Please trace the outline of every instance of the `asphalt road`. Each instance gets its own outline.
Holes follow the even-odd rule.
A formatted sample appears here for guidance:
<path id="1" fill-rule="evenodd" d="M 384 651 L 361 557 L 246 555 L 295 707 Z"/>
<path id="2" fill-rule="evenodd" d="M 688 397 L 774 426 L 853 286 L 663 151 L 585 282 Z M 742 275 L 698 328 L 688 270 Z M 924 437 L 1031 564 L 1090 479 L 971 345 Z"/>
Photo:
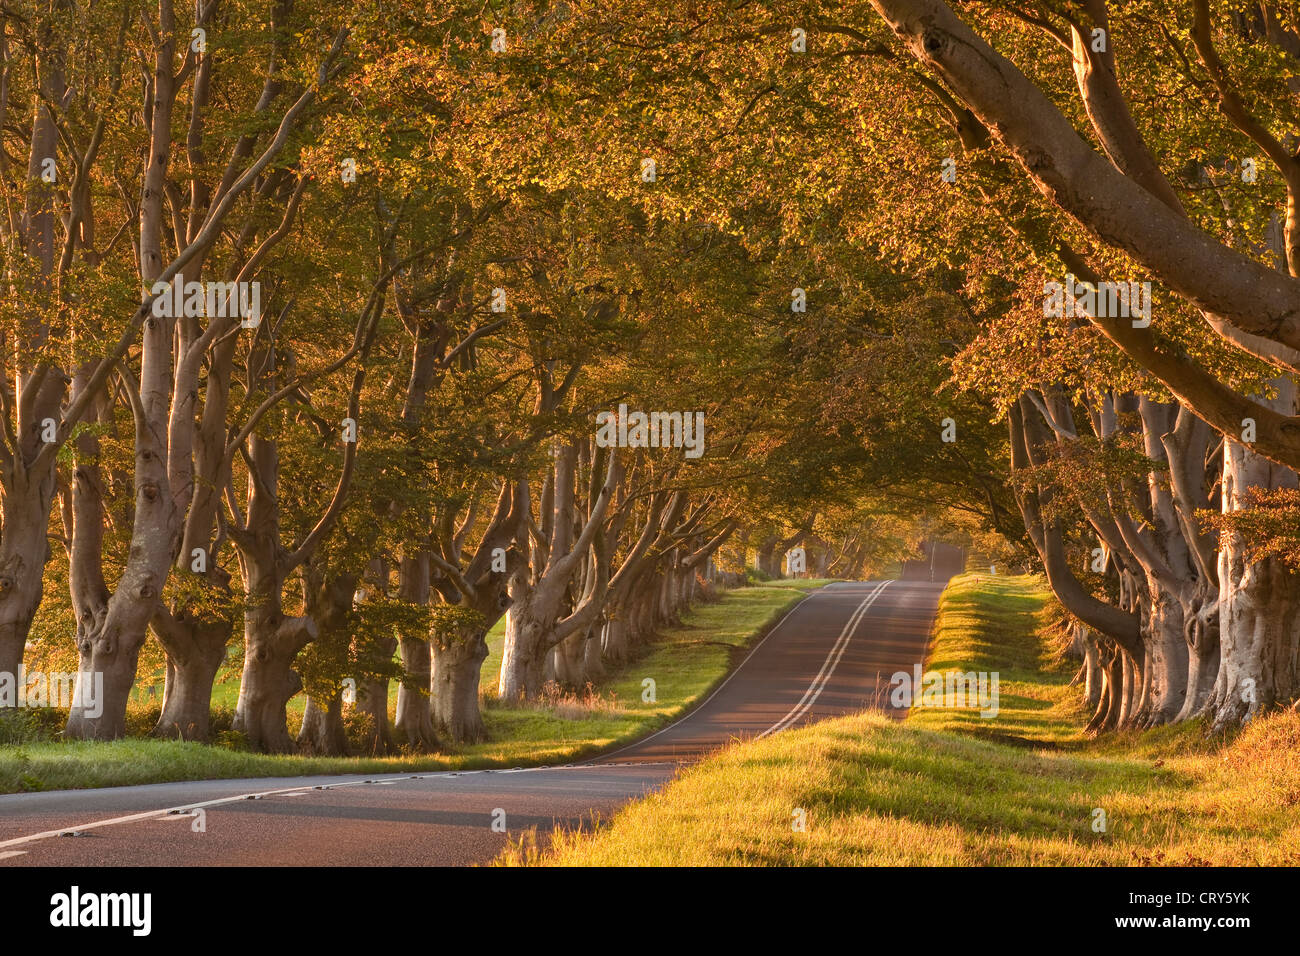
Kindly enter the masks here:
<path id="1" fill-rule="evenodd" d="M 735 740 L 757 737 L 870 706 L 895 713 L 886 700 L 890 674 L 922 661 L 943 580 L 931 582 L 928 564 L 909 565 L 899 581 L 833 584 L 810 595 L 773 628 L 711 696 L 676 723 L 633 744 L 579 765 L 517 770 L 219 780 L 0 796 L 0 866 L 337 865 L 462 865 L 490 861 L 514 835 L 535 827 L 543 835 L 555 826 L 582 827 L 666 783 L 681 766 Z"/>

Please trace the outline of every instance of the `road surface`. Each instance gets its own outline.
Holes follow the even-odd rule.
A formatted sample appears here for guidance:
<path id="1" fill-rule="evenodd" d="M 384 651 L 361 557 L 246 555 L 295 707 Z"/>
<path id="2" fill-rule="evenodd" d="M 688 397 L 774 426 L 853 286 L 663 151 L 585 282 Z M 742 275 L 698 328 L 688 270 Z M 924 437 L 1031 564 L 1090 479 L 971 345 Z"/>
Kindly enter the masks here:
<path id="1" fill-rule="evenodd" d="M 909 565 L 899 581 L 833 584 L 811 594 L 782 619 L 705 701 L 676 723 L 640 741 L 581 764 L 537 769 L 219 780 L 0 796 L 0 866 L 333 865 L 464 865 L 490 861 L 513 836 L 534 827 L 543 835 L 555 826 L 580 827 L 665 784 L 679 768 L 736 739 L 749 739 L 871 706 L 893 712 L 886 698 L 890 675 L 923 659 L 942 583 L 929 581 L 929 564 Z"/>

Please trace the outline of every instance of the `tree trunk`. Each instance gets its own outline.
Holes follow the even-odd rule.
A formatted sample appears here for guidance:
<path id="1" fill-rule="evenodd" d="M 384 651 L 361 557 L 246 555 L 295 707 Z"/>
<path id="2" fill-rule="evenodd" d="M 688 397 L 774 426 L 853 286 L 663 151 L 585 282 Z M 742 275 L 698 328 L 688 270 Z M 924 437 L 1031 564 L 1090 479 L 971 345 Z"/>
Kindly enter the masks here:
<path id="1" fill-rule="evenodd" d="M 78 624 L 79 674 L 90 674 L 97 683 L 102 678 L 102 690 L 91 698 L 80 696 L 70 711 L 64 734 L 66 739 L 106 740 L 119 738 L 125 734 L 127 708 L 137 669 L 139 652 L 146 638 L 148 621 L 156 606 L 158 593 L 147 568 L 139 568 L 136 575 L 124 575 L 111 599 L 99 606 L 80 606 Z"/>
<path id="2" fill-rule="evenodd" d="M 111 595 L 102 576 L 103 511 L 97 464 L 80 461 L 73 487 L 74 522 L 69 582 L 76 614 L 80 673 L 102 678 L 102 693 L 89 705 L 84 697 L 71 708 L 63 736 L 68 739 L 115 739 L 125 734 L 125 718 L 140 651 L 157 608 L 173 557 L 174 534 L 178 526 L 157 431 L 141 420 L 136 423 L 135 505 L 129 554 L 125 568 Z"/>
<path id="3" fill-rule="evenodd" d="M 292 667 L 299 651 L 316 637 L 316 623 L 307 617 L 286 617 L 281 610 L 281 581 L 272 559 L 267 560 L 268 570 L 263 571 L 252 551 L 243 552 L 247 579 L 255 584 L 248 592 L 245 616 L 245 656 L 233 729 L 243 734 L 252 749 L 273 753 L 292 752 L 293 744 L 287 729 L 286 703 L 302 689 L 302 678 Z"/>
<path id="4" fill-rule="evenodd" d="M 127 705 L 136 674 L 139 650 L 144 641 L 141 633 L 123 640 L 113 628 L 102 628 L 92 635 L 79 637 L 80 657 L 77 683 L 81 686 L 85 675 L 92 675 L 97 682 L 102 676 L 102 688 L 96 686 L 93 697 L 75 695 L 81 704 L 72 708 L 64 732 L 65 739 L 106 740 L 117 739 L 125 735 Z"/>
<path id="5" fill-rule="evenodd" d="M 372 756 L 380 756 L 390 754 L 394 748 L 388 715 L 388 680 L 383 680 L 365 681 L 358 687 L 356 709 L 368 717 L 367 728 L 362 744 L 363 752 Z M 389 653 L 397 647 L 395 639 Z"/>
<path id="6" fill-rule="evenodd" d="M 1189 720 L 1204 709 L 1213 691 L 1220 665 L 1219 601 L 1217 586 L 1212 588 L 1199 588 L 1184 607 L 1184 630 L 1188 653 L 1187 691 L 1183 706 L 1175 720 Z"/>
<path id="7" fill-rule="evenodd" d="M 677 576 L 674 569 L 670 564 L 658 580 L 657 602 L 656 615 L 658 622 L 667 625 L 676 623 L 675 614 L 675 595 Z"/>
<path id="8" fill-rule="evenodd" d="M 347 756 L 349 748 L 342 716 L 342 693 L 336 693 L 322 706 L 309 695 L 304 712 L 302 726 L 297 739 L 298 748 L 305 754 L 320 756 Z"/>
<path id="9" fill-rule="evenodd" d="M 84 698 L 70 710 L 64 738 L 108 739 L 122 736 L 139 654 L 180 544 L 178 508 L 170 483 L 168 455 L 174 379 L 174 319 L 147 316 L 142 323 L 138 385 L 130 385 L 134 431 L 133 517 L 127 562 L 110 598 L 104 583 L 101 546 L 104 517 L 99 483 L 80 474 L 73 484 L 75 517 L 69 579 L 78 619 L 79 671 L 103 678 L 103 698 L 89 708 Z M 169 67 L 175 53 L 175 37 L 165 37 L 157 44 L 153 80 L 150 142 L 139 215 L 139 272 L 146 288 L 162 271 L 163 194 L 172 137 L 171 115 L 176 80 Z M 91 363 L 83 363 L 76 376 L 74 394 L 90 395 Z M 97 471 L 97 445 L 78 445 L 79 451 L 92 450 L 91 456 L 78 455 L 79 473 L 85 464 Z M 112 419 L 106 391 L 98 396 L 103 417 Z"/>
<path id="10" fill-rule="evenodd" d="M 819 550 L 816 557 L 815 572 L 816 577 L 820 579 L 825 579 L 828 575 L 830 565 L 831 557 L 830 551 L 828 546 L 823 545 Z"/>
<path id="11" fill-rule="evenodd" d="M 413 634 L 400 634 L 399 644 L 404 674 L 398 689 L 395 723 L 398 738 L 406 748 L 419 753 L 434 751 L 438 744 L 433 722 L 429 692 L 431 685 L 431 660 L 429 642 L 424 636 Z M 431 597 L 431 572 L 428 552 L 420 547 L 402 557 L 398 567 L 399 596 L 404 600 L 419 605 L 427 605 Z"/>
<path id="12" fill-rule="evenodd" d="M 656 612 L 658 605 L 657 601 L 660 585 L 658 576 L 652 574 L 645 577 L 642 583 L 642 592 L 635 604 L 632 632 L 636 646 L 642 645 L 651 639 L 657 628 Z"/>
<path id="13" fill-rule="evenodd" d="M 259 636 L 246 629 L 247 647 L 233 729 L 245 735 L 248 745 L 254 750 L 271 753 L 288 753 L 293 749 L 287 726 L 287 702 L 302 689 L 301 676 L 291 667 L 297 652 L 285 653 L 273 636 Z"/>
<path id="14" fill-rule="evenodd" d="M 1103 681 L 1099 654 L 1095 638 L 1085 629 L 1082 640 L 1084 657 L 1085 687 L 1085 699 L 1086 705 L 1090 712 L 1095 712 L 1100 702 L 1103 688 Z"/>
<path id="15" fill-rule="evenodd" d="M 50 554 L 47 533 L 53 493 L 53 471 L 37 486 L 28 486 L 25 469 L 14 468 L 15 482 L 13 487 L 6 487 L 0 506 L 2 534 L 0 538 L 0 672 L 17 676 L 21 668 L 32 622 L 43 596 L 43 573 Z"/>
<path id="16" fill-rule="evenodd" d="M 1189 657 L 1185 633 L 1182 605 L 1173 594 L 1162 588 L 1157 590 L 1153 587 L 1146 639 L 1148 653 L 1139 705 L 1140 718 L 1134 715 L 1142 727 L 1158 726 L 1173 721 L 1182 709 L 1187 693 Z"/>
<path id="17" fill-rule="evenodd" d="M 1212 717 L 1212 731 L 1220 732 L 1248 721 L 1274 707 L 1288 704 L 1300 696 L 1300 579 L 1273 558 L 1247 565 L 1239 547 L 1225 545 L 1221 558 L 1222 590 L 1220 617 L 1222 630 L 1220 669 L 1207 708 Z"/>
<path id="18" fill-rule="evenodd" d="M 680 578 L 677 596 L 678 600 L 678 617 L 683 612 L 689 609 L 698 599 L 698 578 L 693 568 L 686 568 Z"/>
<path id="19" fill-rule="evenodd" d="M 625 618 L 627 610 L 621 607 L 613 610 L 605 625 L 601 640 L 603 660 L 615 666 L 625 663 L 628 656 L 628 630 Z"/>
<path id="20" fill-rule="evenodd" d="M 18 321 L 19 336 L 27 345 L 9 352 L 1 385 L 10 395 L 17 414 L 10 424 L 16 432 L 17 448 L 11 448 L 12 461 L 3 469 L 0 499 L 0 672 L 18 679 L 31 626 L 43 596 L 43 574 L 50 555 L 48 539 L 49 519 L 56 489 L 56 464 L 53 458 L 39 468 L 30 467 L 44 448 L 42 420 L 49 417 L 58 422 L 67 391 L 65 374 L 56 367 L 54 375 L 36 376 L 32 364 L 16 362 L 11 386 L 8 361 L 37 358 L 40 346 L 49 340 L 51 313 L 50 309 L 34 309 Z M 24 248 L 33 272 L 23 284 L 28 292 L 39 290 L 42 301 L 49 292 L 59 241 L 56 237 L 56 194 L 41 182 L 37 173 L 46 158 L 56 156 L 59 134 L 55 110 L 38 107 L 32 116 L 26 193 L 21 210 L 24 243 L 15 243 L 8 248 L 11 256 Z M 66 79 L 57 54 L 37 70 L 40 99 L 46 103 L 60 102 L 66 91 Z M 36 347 L 27 356 L 27 346 Z M 59 361 L 51 355 L 45 361 Z"/>
<path id="21" fill-rule="evenodd" d="M 1215 685 L 1205 708 L 1211 719 L 1213 733 L 1244 724 L 1262 712 L 1300 697 L 1300 577 L 1275 558 L 1251 559 L 1239 534 L 1233 532 L 1222 535 L 1219 556 L 1220 597 L 1219 601 L 1220 663 Z M 1271 462 L 1231 439 L 1225 439 L 1222 509 L 1227 514 L 1244 508 L 1251 488 L 1272 489 L 1297 485 L 1295 472 Z"/>
<path id="22" fill-rule="evenodd" d="M 479 704 L 479 688 L 481 667 L 488 654 L 485 628 L 475 625 L 459 626 L 446 635 L 435 635 L 432 641 L 432 706 L 435 729 L 455 743 L 475 743 L 484 739 L 486 732 Z"/>
<path id="23" fill-rule="evenodd" d="M 208 741 L 210 732 L 211 696 L 215 678 L 225 658 L 230 636 L 230 626 L 227 621 L 194 623 L 179 619 L 175 624 L 188 630 L 188 646 L 183 654 L 168 652 L 162 711 L 153 731 L 155 736 L 195 741 Z"/>
<path id="24" fill-rule="evenodd" d="M 1206 707 L 1215 733 L 1243 724 L 1271 706 L 1288 702 L 1300 694 L 1297 653 L 1300 636 L 1300 578 L 1275 559 L 1251 560 L 1238 533 L 1229 533 L 1222 536 L 1219 558 L 1220 596 L 1220 664 L 1215 684 Z M 1281 486 L 1285 471 L 1231 440 L 1226 440 L 1222 498 L 1225 514 L 1242 508 L 1250 488 Z"/>
<path id="25" fill-rule="evenodd" d="M 587 681 L 586 668 L 586 657 L 587 633 L 581 630 L 570 635 L 560 642 L 554 647 L 556 679 L 561 686 L 571 689 L 581 689 Z"/>
<path id="26" fill-rule="evenodd" d="M 506 612 L 506 638 L 497 696 L 504 701 L 532 700 L 539 696 L 545 679 L 545 662 L 546 652 L 542 647 L 545 624 L 532 614 L 531 602 L 525 599 L 516 601 Z"/>
<path id="27" fill-rule="evenodd" d="M 416 752 L 430 752 L 438 746 L 432 717 L 431 702 L 427 689 L 431 686 L 430 642 L 404 634 L 399 640 L 404 672 L 403 679 L 398 688 L 395 727 L 404 746 Z"/>
<path id="28" fill-rule="evenodd" d="M 607 676 L 608 672 L 605 665 L 602 636 L 605 626 L 604 621 L 599 621 L 584 632 L 584 672 L 585 682 L 598 683 Z"/>
<path id="29" fill-rule="evenodd" d="M 1134 658 L 1127 654 L 1121 654 L 1121 707 L 1117 722 L 1118 729 L 1131 727 L 1139 707 L 1143 675 Z"/>
<path id="30" fill-rule="evenodd" d="M 1108 642 L 1107 646 L 1102 649 L 1101 660 L 1102 691 L 1098 708 L 1086 729 L 1088 733 L 1102 733 L 1116 729 L 1120 724 L 1124 701 L 1123 692 L 1124 688 L 1125 654 L 1112 643 Z"/>

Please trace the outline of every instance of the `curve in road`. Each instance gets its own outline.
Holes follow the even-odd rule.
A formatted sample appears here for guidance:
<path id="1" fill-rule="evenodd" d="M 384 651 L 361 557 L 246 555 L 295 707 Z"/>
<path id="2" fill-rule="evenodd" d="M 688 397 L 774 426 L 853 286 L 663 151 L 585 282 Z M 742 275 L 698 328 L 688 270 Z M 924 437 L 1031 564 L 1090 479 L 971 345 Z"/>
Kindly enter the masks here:
<path id="1" fill-rule="evenodd" d="M 889 676 L 923 661 L 943 582 L 931 582 L 907 567 L 903 580 L 833 584 L 812 593 L 788 613 L 708 697 L 677 722 L 638 741 L 581 764 L 532 769 L 202 781 L 0 796 L 0 866 L 245 865 L 462 865 L 490 861 L 516 833 L 535 827 L 542 836 L 555 826 L 580 827 L 665 784 L 680 767 L 736 740 L 755 738 L 871 706 L 901 717 L 888 701 Z"/>

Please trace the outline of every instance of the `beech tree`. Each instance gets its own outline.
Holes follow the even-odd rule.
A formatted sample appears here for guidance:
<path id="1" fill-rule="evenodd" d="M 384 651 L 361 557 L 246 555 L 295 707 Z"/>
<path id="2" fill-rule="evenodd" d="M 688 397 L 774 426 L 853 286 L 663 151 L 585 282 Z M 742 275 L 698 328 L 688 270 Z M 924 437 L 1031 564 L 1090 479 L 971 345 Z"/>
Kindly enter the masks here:
<path id="1" fill-rule="evenodd" d="M 76 442 L 79 467 L 70 489 L 70 573 L 83 673 L 102 675 L 105 692 L 103 716 L 93 717 L 74 706 L 66 732 L 71 736 L 119 736 L 139 650 L 178 551 L 181 526 L 193 493 L 194 407 L 203 360 L 221 339 L 239 328 L 244 315 L 221 315 L 201 327 L 196 313 L 172 314 L 159 290 L 197 280 L 236 217 L 247 216 L 242 240 L 230 255 L 229 276 L 247 283 L 280 237 L 274 228 L 259 234 L 256 196 L 272 194 L 292 178 L 271 166 L 335 72 L 347 30 L 301 62 L 317 80 L 288 92 L 279 74 L 291 7 L 277 4 L 265 90 L 253 115 L 266 132 L 209 138 L 205 115 L 213 85 L 215 52 L 207 51 L 207 30 L 217 30 L 217 4 L 208 5 L 188 24 L 165 2 L 135 23 L 132 7 L 114 6 L 82 11 L 61 5 L 19 18 L 22 30 L 35 30 L 18 46 L 30 60 L 36 83 L 30 91 L 5 83 L 5 91 L 27 92 L 31 118 L 26 223 L 10 220 L 39 280 L 46 302 L 32 299 L 22 339 L 37 348 L 18 353 L 10 451 L 24 428 L 40 441 L 13 458 L 5 507 L 17 509 L 2 538 L 22 551 L 10 564 L 21 571 L 10 636 L 19 649 L 47 547 L 21 535 L 44 536 L 58 452 L 86 422 L 113 415 L 104 391 L 110 386 L 132 414 L 135 450 L 130 554 L 112 588 L 104 579 L 100 549 L 103 508 L 92 437 Z M 182 88 L 192 90 L 187 149 L 192 176 L 188 198 L 171 175 L 174 123 Z M 128 122 L 122 71 L 140 67 L 146 76 L 141 104 L 142 128 Z M 215 140 L 232 148 L 223 172 L 209 180 L 206 164 Z M 97 250 L 97 222 L 124 220 L 108 243 Z M 6 53 L 5 74 L 17 76 L 20 61 Z M 111 165 L 121 178 L 114 190 L 101 170 Z M 146 294 L 132 307 L 128 290 L 143 285 Z M 116 37 L 104 54 L 92 36 Z M 11 256 L 15 278 L 30 271 Z M 117 241 L 132 237 L 133 260 Z M 38 403 L 43 417 L 27 425 Z M 194 38 L 188 47 L 180 39 L 183 31 Z M 235 69 L 238 83 L 251 74 Z"/>
<path id="2" fill-rule="evenodd" d="M 306 0 L 216 0 L 185 11 L 120 4 L 7 8 L 0 40 L 0 177 L 9 304 L 0 425 L 0 672 L 18 672 L 41 605 L 52 539 L 64 545 L 80 670 L 106 681 L 104 714 L 72 708 L 69 737 L 118 737 L 149 633 L 160 646 L 167 680 L 156 734 L 206 739 L 213 685 L 244 622 L 237 728 L 255 749 L 290 750 L 288 700 L 308 692 L 298 746 L 321 754 L 347 751 L 347 721 L 367 724 L 364 749 L 429 751 L 484 739 L 481 675 L 490 627 L 506 618 L 498 699 L 537 701 L 546 682 L 581 691 L 745 566 L 781 577 L 790 548 L 805 548 L 809 574 L 863 575 L 947 525 L 1039 566 L 1074 624 L 1094 731 L 1207 717 L 1220 730 L 1300 697 L 1300 577 L 1288 524 L 1300 486 L 1297 168 L 1286 78 L 1300 52 L 1300 23 L 1282 6 L 1201 0 L 1181 6 L 946 4 L 938 0 L 745 7 L 578 0 L 564 5 L 325 9 Z M 703 416 L 698 448 L 627 438 L 636 414 L 684 424 Z M 1111 282 L 1140 291 L 1137 316 L 1103 308 Z M 231 312 L 189 289 L 257 290 Z"/>

